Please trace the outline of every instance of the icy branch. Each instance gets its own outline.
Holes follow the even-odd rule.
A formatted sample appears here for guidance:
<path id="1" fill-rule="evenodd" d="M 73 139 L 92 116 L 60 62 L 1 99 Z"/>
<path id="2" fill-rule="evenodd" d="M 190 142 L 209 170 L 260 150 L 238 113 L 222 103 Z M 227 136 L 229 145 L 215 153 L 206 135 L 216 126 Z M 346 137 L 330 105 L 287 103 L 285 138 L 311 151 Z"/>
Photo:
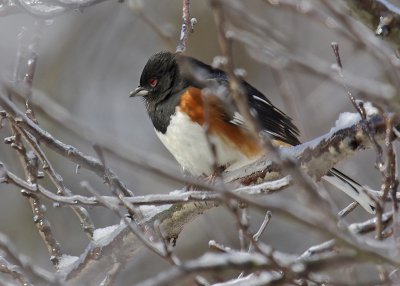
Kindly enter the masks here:
<path id="1" fill-rule="evenodd" d="M 193 29 L 193 25 L 196 23 L 196 19 L 191 17 L 190 14 L 190 0 L 182 0 L 182 21 L 180 38 L 177 46 L 176 51 L 178 53 L 184 53 L 186 50 L 189 37 L 189 36 Z"/>
<path id="2" fill-rule="evenodd" d="M 143 282 L 137 285 L 144 286 L 170 285 L 174 282 L 193 273 L 206 272 L 215 272 L 227 269 L 238 269 L 248 271 L 261 270 L 265 271 L 259 276 L 254 274 L 251 279 L 248 278 L 245 285 L 261 285 L 261 284 L 253 284 L 253 279 L 259 283 L 262 281 L 263 285 L 274 285 L 284 283 L 294 279 L 304 277 L 308 273 L 312 271 L 333 268 L 338 265 L 342 266 L 354 261 L 354 255 L 328 255 L 304 258 L 298 259 L 294 256 L 289 255 L 276 251 L 270 254 L 269 258 L 259 253 L 245 253 L 233 251 L 227 253 L 207 253 L 200 257 L 194 260 L 188 261 L 183 264 L 161 273 L 154 277 Z M 285 274 L 278 271 L 273 271 L 280 267 L 285 269 Z"/>
<path id="3" fill-rule="evenodd" d="M 67 0 L 69 1 L 61 0 L 51 1 L 39 0 L 35 1 L 21 0 L 11 0 L 9 1 L 4 1 L 5 3 L 0 5 L 0 16 L 6 16 L 11 14 L 22 13 L 26 13 L 39 18 L 50 19 L 60 15 L 67 12 L 77 10 L 84 10 L 82 9 L 98 4 L 107 0 Z"/>
<path id="4" fill-rule="evenodd" d="M 366 123 L 374 130 L 376 138 L 380 141 L 384 136 L 385 124 L 379 114 L 372 114 L 366 122 L 358 121 L 361 119 L 354 116 L 355 120 L 345 123 L 340 120 L 335 128 L 325 135 L 296 147 L 290 148 L 286 150 L 282 150 L 284 154 L 298 157 L 302 163 L 303 168 L 310 174 L 316 177 L 323 175 L 323 171 L 320 171 L 320 168 L 327 171 L 331 168 L 338 162 L 352 155 L 359 150 L 369 148 L 371 145 L 368 135 L 363 127 Z M 216 207 L 220 204 L 221 197 L 216 196 L 214 200 L 209 201 L 187 202 L 174 203 L 167 208 L 161 210 L 154 207 L 150 215 L 144 217 L 149 224 L 157 220 L 166 238 L 170 240 L 176 240 L 185 225 L 208 209 Z M 100 258 L 94 261 L 90 257 L 90 253 L 94 251 L 93 246 L 88 248 L 87 252 L 79 261 L 75 267 L 83 271 L 76 277 L 91 277 L 91 269 L 97 269 L 93 264 L 105 266 L 108 265 L 105 269 L 110 269 L 111 265 L 108 258 L 110 251 L 119 253 L 123 251 L 125 254 L 119 259 L 119 263 L 123 263 L 133 255 L 139 245 L 136 238 L 126 229 L 120 229 L 117 234 L 113 233 L 114 239 L 111 240 L 113 246 L 108 245 L 103 248 L 96 248 Z M 262 160 L 240 170 L 225 175 L 226 181 L 241 181 L 252 182 L 268 177 L 269 172 L 274 164 L 269 161 Z M 273 207 L 272 200 L 270 204 L 266 204 L 264 207 L 268 209 L 273 208 L 274 212 L 279 211 L 280 207 Z M 295 218 L 300 221 L 304 219 L 304 223 L 310 227 L 307 216 Z M 86 263 L 92 266 L 86 267 Z M 332 148 L 336 152 L 331 152 Z M 322 225 L 320 231 L 324 229 Z M 132 245 L 129 243 L 132 239 Z M 125 250 L 130 249 L 130 252 Z"/>

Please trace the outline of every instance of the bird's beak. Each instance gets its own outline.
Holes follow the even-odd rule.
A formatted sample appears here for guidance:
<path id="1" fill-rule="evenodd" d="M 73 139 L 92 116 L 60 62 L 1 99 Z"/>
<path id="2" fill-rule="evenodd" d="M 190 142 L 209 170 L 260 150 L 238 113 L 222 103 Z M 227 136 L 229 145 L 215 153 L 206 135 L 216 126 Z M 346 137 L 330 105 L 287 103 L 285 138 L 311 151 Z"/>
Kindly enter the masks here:
<path id="1" fill-rule="evenodd" d="M 144 88 L 139 86 L 140 87 L 137 87 L 134 91 L 130 92 L 130 97 L 143 96 L 145 96 L 149 94 L 149 91 Z"/>

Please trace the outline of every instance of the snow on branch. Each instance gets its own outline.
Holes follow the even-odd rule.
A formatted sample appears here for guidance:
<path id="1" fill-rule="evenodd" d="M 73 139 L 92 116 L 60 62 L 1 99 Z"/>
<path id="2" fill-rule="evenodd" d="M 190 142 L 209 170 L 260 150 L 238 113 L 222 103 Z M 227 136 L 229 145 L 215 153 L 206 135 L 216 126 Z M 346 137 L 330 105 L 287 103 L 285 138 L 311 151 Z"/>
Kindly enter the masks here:
<path id="1" fill-rule="evenodd" d="M 378 113 L 378 110 L 373 108 L 370 103 L 366 103 L 365 106 L 371 106 L 368 110 L 368 120 L 361 120 L 360 114 L 354 113 L 342 113 L 336 122 L 334 127 L 327 133 L 319 137 L 294 147 L 281 148 L 282 155 L 291 158 L 297 158 L 303 169 L 307 173 L 318 180 L 323 176 L 339 162 L 351 156 L 358 151 L 372 147 L 372 143 L 369 136 L 368 127 L 372 130 L 374 136 L 378 142 L 382 142 L 385 138 L 386 123 L 384 117 Z M 271 172 L 279 169 L 277 165 L 267 158 L 264 158 L 252 164 L 226 174 L 225 178 L 229 181 L 238 180 L 248 182 L 255 181 L 258 177 L 262 177 Z M 400 123 L 398 118 L 396 125 Z"/>
<path id="2" fill-rule="evenodd" d="M 19 0 L 13 1 L 4 1 L 5 3 L 0 6 L 0 16 L 4 16 L 12 14 L 23 13 L 29 14 L 38 18 L 49 19 L 54 18 L 62 14 L 76 10 L 82 10 L 105 1 L 107 0 L 71 0 L 67 1 L 63 0 L 51 1 L 47 1 L 39 0 L 35 1 Z"/>
<path id="3" fill-rule="evenodd" d="M 140 283 L 139 286 L 171 285 L 179 279 L 187 276 L 193 273 L 216 272 L 222 269 L 238 269 L 246 271 L 262 270 L 261 275 L 254 274 L 244 280 L 242 285 L 274 285 L 282 283 L 287 283 L 295 279 L 306 276 L 308 272 L 322 270 L 333 269 L 339 265 L 343 266 L 354 262 L 354 257 L 348 254 L 336 255 L 317 255 L 299 259 L 295 256 L 291 256 L 285 253 L 276 251 L 269 253 L 269 259 L 264 255 L 257 253 L 247 253 L 232 251 L 230 252 L 221 254 L 211 253 L 207 253 L 194 260 L 188 261 L 167 271 L 161 273 L 154 277 Z M 286 274 L 276 271 L 277 267 L 286 268 Z"/>
<path id="4" fill-rule="evenodd" d="M 318 179 L 338 162 L 349 157 L 359 150 L 372 147 L 369 132 L 373 132 L 373 137 L 380 143 L 385 137 L 386 124 L 384 118 L 376 109 L 369 107 L 367 111 L 367 118 L 362 120 L 358 114 L 342 114 L 331 131 L 320 137 L 295 147 L 280 150 L 281 156 L 275 161 L 265 158 L 241 169 L 224 174 L 224 178 L 227 184 L 224 188 L 212 185 L 198 184 L 207 187 L 208 192 L 177 192 L 164 196 L 160 195 L 126 198 L 126 200 L 136 205 L 152 204 L 164 204 L 163 208 L 151 206 L 139 208 L 146 224 L 152 226 L 156 223 L 160 229 L 165 240 L 175 242 L 185 225 L 207 210 L 216 207 L 225 202 L 228 196 L 233 196 L 239 200 L 245 200 L 244 194 L 250 195 L 261 194 L 268 190 L 275 191 L 289 186 L 292 182 L 289 169 L 283 169 L 281 165 L 285 159 L 297 160 L 305 172 Z M 109 257 L 114 257 L 120 265 L 126 263 L 143 245 L 126 224 L 122 223 L 111 232 L 95 235 L 95 240 L 89 244 L 85 252 L 77 259 L 72 260 L 68 263 L 64 263 L 65 254 L 61 257 L 60 270 L 69 282 L 79 284 L 105 278 L 98 275 L 100 268 L 105 273 L 113 268 L 115 261 Z M 6 94 L 2 93 L 0 97 L 0 105 L 6 110 L 2 114 L 6 117 L 11 116 L 18 127 L 24 130 L 51 149 L 103 177 L 106 168 L 97 160 L 80 152 L 73 147 L 65 144 L 58 140 L 31 120 L 14 104 L 10 102 Z M 35 186 L 15 176 L 4 167 L 2 175 L 4 182 L 13 183 L 29 192 L 36 193 L 49 199 L 67 204 L 95 205 L 103 202 L 92 198 L 73 196 L 58 196 L 53 194 L 39 185 Z M 258 207 L 264 210 L 268 209 L 281 214 L 286 215 L 307 226 L 323 230 L 318 221 L 310 222 L 307 215 L 296 217 L 290 212 L 280 203 L 274 204 L 273 199 Z M 121 200 L 110 197 L 104 199 L 115 206 L 121 205 Z M 351 233 L 363 233 L 366 231 L 354 231 L 356 226 L 352 224 Z M 381 256 L 375 257 L 376 253 L 372 252 L 373 259 L 386 259 Z M 114 182 L 116 187 L 124 186 L 122 182 Z M 370 231 L 375 224 L 367 223 Z M 400 124 L 397 117 L 393 126 Z M 350 241 L 346 240 L 344 245 L 348 246 Z M 252 186 L 239 186 L 251 184 L 259 183 Z M 263 182 L 262 181 L 274 179 L 270 182 Z M 397 263 L 389 259 L 389 263 Z M 252 204 L 251 200 L 245 202 Z M 113 180 L 119 180 L 116 176 Z M 337 235 L 336 240 L 341 237 Z"/>
<path id="5" fill-rule="evenodd" d="M 193 27 L 197 22 L 196 18 L 192 18 L 190 14 L 190 0 L 182 0 L 182 21 L 180 38 L 177 46 L 176 51 L 178 53 L 185 53 L 190 33 L 193 31 Z"/>
<path id="6" fill-rule="evenodd" d="M 383 250 L 391 249 L 380 241 L 388 237 L 398 238 L 398 187 L 396 154 L 392 143 L 399 135 L 400 117 L 387 111 L 399 110 L 394 97 L 395 89 L 389 84 L 352 75 L 346 75 L 350 85 L 366 93 L 373 93 L 378 105 L 383 102 L 391 108 L 376 108 L 369 102 L 352 101 L 359 113 L 344 113 L 340 115 L 334 127 L 324 135 L 294 147 L 276 148 L 268 138 L 260 138 L 269 155 L 247 166 L 225 173 L 213 183 L 180 176 L 161 165 L 158 159 L 107 136 L 78 119 L 45 95 L 36 93 L 32 85 L 37 59 L 37 40 L 35 35 L 29 54 L 26 70 L 17 65 L 13 85 L 0 84 L 0 120 L 8 123 L 12 134 L 3 141 L 16 151 L 26 176 L 11 172 L 13 166 L 0 162 L 0 184 L 13 184 L 26 196 L 31 204 L 37 229 L 49 253 L 57 274 L 47 272 L 16 252 L 10 240 L 0 234 L 0 272 L 22 284 L 39 281 L 46 284 L 91 285 L 112 285 L 121 269 L 131 260 L 140 249 L 147 248 L 172 264 L 171 268 L 142 282 L 141 286 L 170 284 L 194 274 L 214 272 L 233 269 L 241 272 L 238 278 L 223 282 L 217 285 L 269 285 L 289 283 L 337 284 L 318 273 L 349 265 L 373 263 L 378 267 L 384 266 L 400 268 L 399 258 Z M 338 217 L 342 218 L 358 206 L 354 202 L 336 215 L 332 209 L 329 199 L 315 183 L 339 162 L 364 149 L 373 148 L 377 151 L 377 166 L 382 176 L 381 190 L 372 190 L 364 186 L 365 191 L 376 203 L 376 216 L 367 220 L 338 226 Z M 243 6 L 231 1 L 210 0 L 210 4 L 214 14 L 221 49 L 235 102 L 256 133 L 261 134 L 256 119 L 251 113 L 240 89 L 241 73 L 235 69 L 233 58 L 233 43 L 240 42 L 248 49 L 264 50 L 265 37 L 250 35 L 246 30 L 232 29 L 231 13 L 255 27 L 261 27 L 275 38 L 277 34 L 254 15 L 243 13 Z M 209 243 L 210 250 L 217 253 L 206 253 L 195 259 L 183 262 L 173 253 L 173 248 L 183 229 L 193 220 L 208 210 L 222 205 L 236 220 L 241 250 L 234 250 L 215 241 Z M 400 62 L 379 40 L 345 15 L 339 2 L 321 1 L 321 7 L 311 6 L 306 9 L 293 0 L 263 1 L 279 9 L 284 9 L 305 15 L 335 31 L 350 41 L 355 37 L 378 58 L 390 59 L 390 65 L 397 68 Z M 271 217 L 272 213 L 325 236 L 330 240 L 310 247 L 301 254 L 296 255 L 274 250 L 259 239 Z M 192 187 L 163 194 L 135 196 L 106 164 L 103 151 L 132 166 Z M 74 211 L 89 239 L 86 250 L 77 257 L 66 254 L 53 233 L 42 199 L 52 202 L 56 207 L 68 206 Z M 17 13 L 28 13 L 41 23 L 72 10 L 82 10 L 106 0 L 69 0 L 45 1 L 12 0 L 0 5 L 0 16 Z M 107 183 L 113 195 L 101 195 L 87 182 L 80 182 L 82 186 L 91 196 L 76 195 L 64 184 L 61 176 L 52 165 L 43 149 L 43 145 L 79 166 L 92 172 Z M 361 1 L 342 0 L 357 9 L 356 17 L 368 14 L 367 25 L 379 35 L 399 47 L 399 30 L 392 28 L 398 24 L 399 9 L 389 1 L 379 0 L 366 4 Z M 98 156 L 92 157 L 56 138 L 39 125 L 33 109 L 92 144 Z M 278 55 L 284 56 L 286 65 L 298 66 L 317 74 L 342 82 L 333 76 L 330 64 L 315 57 L 293 55 L 280 45 L 268 45 L 278 47 Z M 186 53 L 189 36 L 197 19 L 190 17 L 190 0 L 182 0 L 182 32 L 175 52 Z M 122 220 L 119 224 L 96 229 L 87 211 L 90 206 L 113 211 Z M 171 47 L 171 36 L 145 14 L 140 2 L 131 1 L 127 4 Z M 257 232 L 252 233 L 248 218 L 247 207 L 267 213 Z M 270 196 L 264 201 L 265 195 L 288 188 L 295 185 L 300 203 L 277 196 Z M 14 100 L 25 100 L 25 112 Z M 47 176 L 52 185 L 46 186 L 40 179 Z M 375 232 L 376 240 L 365 236 Z M 394 205 L 391 210 L 387 210 L 387 201 Z M 18 90 L 26 83 L 25 91 Z M 204 285 L 210 284 L 203 277 Z"/>
<path id="7" fill-rule="evenodd" d="M 349 157 L 359 150 L 372 147 L 368 130 L 372 130 L 377 141 L 381 142 L 385 137 L 385 122 L 383 116 L 371 109 L 366 120 L 361 120 L 358 114 L 347 114 L 341 115 L 334 128 L 327 134 L 298 146 L 281 150 L 282 158 L 298 159 L 304 170 L 312 176 L 319 178 L 323 175 L 338 162 Z M 168 204 L 162 208 L 149 207 L 141 208 L 145 221 L 152 226 L 156 220 L 166 240 L 176 240 L 186 224 L 205 211 L 221 204 L 225 199 L 221 193 L 221 189 L 216 186 L 209 186 L 207 194 L 201 192 L 171 194 L 168 202 L 168 196 L 162 197 L 130 197 L 130 202 L 138 205 L 151 203 L 158 204 Z M 129 260 L 142 245 L 125 224 L 121 224 L 111 233 L 102 235 L 101 243 L 97 240 L 91 242 L 80 258 L 63 269 L 66 278 L 72 283 L 78 283 L 96 280 L 100 269 L 110 270 L 115 261 L 109 258 L 114 257 L 122 264 Z M 4 108 L 6 115 L 14 117 L 19 127 L 24 129 L 51 149 L 63 156 L 76 162 L 102 176 L 105 168 L 100 162 L 59 141 L 32 121 L 9 100 L 4 92 L 0 97 L 0 105 Z M 281 189 L 291 184 L 290 177 L 285 176 L 282 172 L 279 163 L 265 158 L 239 170 L 224 174 L 225 181 L 248 184 L 260 182 L 275 176 L 275 181 L 253 186 L 237 188 L 237 184 L 230 186 L 230 195 L 232 190 L 242 194 L 247 192 L 259 194 L 266 189 Z M 49 191 L 39 188 L 33 188 L 28 183 L 19 181 L 8 173 L 8 179 L 12 178 L 22 187 L 32 192 L 38 192 L 50 199 L 58 200 L 57 198 L 49 195 Z M 93 199 L 75 196 L 63 198 L 65 203 L 100 204 Z M 115 204 L 121 203 L 110 197 L 109 201 Z M 274 205 L 268 204 L 264 208 L 270 208 Z M 120 182 L 115 186 L 123 186 Z M 201 198 L 203 194 L 205 201 Z M 399 124 L 398 119 L 395 125 Z"/>

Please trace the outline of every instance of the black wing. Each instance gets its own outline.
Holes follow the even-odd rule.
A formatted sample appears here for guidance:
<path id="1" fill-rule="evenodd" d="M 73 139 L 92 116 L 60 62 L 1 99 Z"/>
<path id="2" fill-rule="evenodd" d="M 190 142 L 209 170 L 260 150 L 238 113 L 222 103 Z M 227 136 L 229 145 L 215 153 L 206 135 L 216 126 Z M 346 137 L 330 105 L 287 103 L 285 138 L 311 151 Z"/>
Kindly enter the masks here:
<path id="1" fill-rule="evenodd" d="M 301 144 L 298 138 L 299 132 L 297 128 L 293 123 L 292 119 L 283 112 L 274 106 L 261 92 L 245 81 L 243 81 L 242 84 L 250 104 L 253 107 L 257 114 L 264 131 L 271 135 L 275 139 L 280 140 L 291 145 Z M 216 69 L 202 62 L 190 57 L 184 57 L 184 62 L 189 64 L 190 69 L 188 78 L 191 84 L 203 89 L 206 85 L 203 80 L 215 80 L 221 84 L 228 85 L 228 78 L 225 72 L 219 69 Z M 228 121 L 233 124 L 244 126 L 243 118 L 236 112 L 233 117 L 232 115 Z M 189 75 L 195 71 L 195 72 L 200 74 L 201 80 L 199 80 Z"/>
<path id="2" fill-rule="evenodd" d="M 249 101 L 251 106 L 256 110 L 259 119 L 262 125 L 263 129 L 275 139 L 280 140 L 291 145 L 297 145 L 301 143 L 298 138 L 299 134 L 299 129 L 293 124 L 292 119 L 283 112 L 276 107 L 259 91 L 248 83 L 244 81 L 242 84 L 248 96 Z"/>

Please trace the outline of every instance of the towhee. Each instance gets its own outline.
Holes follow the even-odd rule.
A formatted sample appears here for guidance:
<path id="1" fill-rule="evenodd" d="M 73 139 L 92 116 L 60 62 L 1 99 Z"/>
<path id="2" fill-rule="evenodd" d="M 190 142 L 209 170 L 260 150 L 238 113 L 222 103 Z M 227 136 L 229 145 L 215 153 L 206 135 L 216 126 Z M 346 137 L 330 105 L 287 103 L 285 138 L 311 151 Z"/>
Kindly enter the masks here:
<path id="1" fill-rule="evenodd" d="M 184 170 L 193 175 L 210 175 L 214 173 L 214 167 L 224 168 L 229 171 L 251 163 L 264 155 L 264 151 L 257 137 L 247 128 L 244 119 L 238 111 L 229 93 L 229 79 L 224 71 L 212 67 L 193 58 L 170 52 L 161 52 L 154 55 L 149 59 L 142 72 L 139 87 L 130 93 L 130 97 L 139 96 L 144 98 L 147 111 L 151 119 L 158 137 L 175 158 Z M 241 87 L 247 98 L 250 110 L 258 119 L 264 132 L 270 135 L 275 145 L 288 147 L 300 144 L 298 137 L 299 131 L 293 123 L 291 118 L 273 105 L 262 93 L 245 81 L 241 81 Z M 332 169 L 324 178 L 339 188 L 356 201 L 370 213 L 374 213 L 375 204 L 363 191 L 360 185 L 336 169 Z"/>

